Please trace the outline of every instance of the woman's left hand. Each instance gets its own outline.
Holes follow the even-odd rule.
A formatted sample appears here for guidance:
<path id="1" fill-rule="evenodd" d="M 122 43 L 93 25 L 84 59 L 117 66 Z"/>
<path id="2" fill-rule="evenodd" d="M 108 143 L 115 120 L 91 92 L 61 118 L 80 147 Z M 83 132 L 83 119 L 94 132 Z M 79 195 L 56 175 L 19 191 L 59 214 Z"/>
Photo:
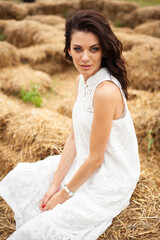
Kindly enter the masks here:
<path id="1" fill-rule="evenodd" d="M 53 209 L 57 204 L 61 204 L 70 198 L 69 194 L 63 189 L 62 190 L 54 194 L 47 203 L 44 209 L 44 211 L 47 211 Z"/>

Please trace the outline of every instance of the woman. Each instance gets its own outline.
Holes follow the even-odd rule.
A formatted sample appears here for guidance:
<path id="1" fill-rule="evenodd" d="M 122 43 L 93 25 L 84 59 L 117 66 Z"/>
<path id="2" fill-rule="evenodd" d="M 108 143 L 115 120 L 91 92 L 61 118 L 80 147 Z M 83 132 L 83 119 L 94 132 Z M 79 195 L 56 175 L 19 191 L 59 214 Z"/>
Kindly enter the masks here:
<path id="1" fill-rule="evenodd" d="M 76 100 L 73 109 L 72 118 L 73 122 L 70 134 L 63 149 L 62 155 L 54 156 L 50 156 L 43 160 L 33 163 L 21 163 L 4 178 L 0 184 L 0 194 L 8 203 L 15 213 L 17 230 L 7 239 L 23 240 L 21 239 L 34 240 L 65 239 L 69 240 L 80 239 L 86 240 L 97 239 L 107 228 L 112 223 L 112 219 L 120 213 L 124 208 L 128 206 L 130 198 L 136 186 L 140 173 L 140 169 L 137 140 L 131 116 L 127 106 L 126 98 L 128 98 L 127 85 L 128 81 L 126 71 L 122 57 L 122 48 L 121 44 L 112 31 L 107 20 L 99 13 L 93 10 L 81 10 L 66 19 L 65 46 L 65 50 L 66 58 L 72 61 L 80 74 L 76 80 Z"/>

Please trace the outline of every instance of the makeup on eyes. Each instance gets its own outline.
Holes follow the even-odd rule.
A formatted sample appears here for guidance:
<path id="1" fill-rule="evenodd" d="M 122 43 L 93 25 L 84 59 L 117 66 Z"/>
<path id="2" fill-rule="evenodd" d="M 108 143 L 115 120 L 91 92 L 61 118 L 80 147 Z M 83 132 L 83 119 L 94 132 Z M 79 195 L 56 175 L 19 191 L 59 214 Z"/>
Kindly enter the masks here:
<path id="1" fill-rule="evenodd" d="M 97 52 L 99 49 L 99 47 L 94 47 L 101 44 L 95 44 L 90 47 L 91 52 Z M 75 49 L 73 50 L 80 52 L 82 49 L 82 47 L 78 45 L 74 44 L 72 44 L 76 46 L 72 48 Z"/>

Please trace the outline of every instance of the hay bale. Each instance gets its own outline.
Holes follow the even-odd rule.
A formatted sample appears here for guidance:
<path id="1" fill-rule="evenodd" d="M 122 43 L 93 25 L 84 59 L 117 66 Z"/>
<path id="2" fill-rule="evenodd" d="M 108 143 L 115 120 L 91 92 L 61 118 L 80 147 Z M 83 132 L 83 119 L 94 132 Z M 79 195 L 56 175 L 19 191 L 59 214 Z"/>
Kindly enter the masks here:
<path id="1" fill-rule="evenodd" d="M 153 21 L 142 24 L 136 27 L 134 30 L 136 33 L 148 35 L 155 37 L 160 38 L 160 20 L 156 20 L 158 21 Z"/>
<path id="2" fill-rule="evenodd" d="M 158 6 L 154 6 L 139 8 L 135 9 L 135 10 L 128 14 L 124 15 L 123 20 L 123 24 L 124 22 L 125 26 L 129 26 L 129 27 L 133 28 L 143 23 L 155 20 L 159 20 L 160 18 L 160 5 L 156 5 Z"/>
<path id="3" fill-rule="evenodd" d="M 64 32 L 56 27 L 58 26 L 53 26 L 45 24 L 42 24 L 39 22 L 31 20 L 21 20 L 23 21 L 8 20 L 6 24 L 3 32 L 2 32 L 5 37 L 5 40 L 20 48 L 38 44 L 49 43 L 54 43 L 59 41 L 63 43 L 64 37 Z"/>
<path id="4" fill-rule="evenodd" d="M 61 105 L 57 108 L 57 112 L 62 115 L 66 116 L 70 118 L 72 118 L 72 110 L 69 108 L 63 105 Z"/>
<path id="5" fill-rule="evenodd" d="M 117 21 L 119 21 L 119 23 L 123 23 L 123 17 L 128 14 L 129 15 L 133 11 L 140 8 L 138 4 L 134 2 L 118 1 L 103 0 L 102 2 L 102 6 L 103 14 L 107 16 L 110 20 Z"/>
<path id="6" fill-rule="evenodd" d="M 5 28 L 7 23 L 8 23 L 8 20 L 0 20 L 0 33 L 2 34 Z"/>
<path id="7" fill-rule="evenodd" d="M 160 100 L 160 92 L 156 92 L 152 93 L 147 91 L 138 90 L 134 90 L 130 89 L 129 92 L 130 93 L 135 97 L 128 101 L 128 105 L 131 112 L 136 131 L 136 133 L 141 151 L 147 152 L 149 141 L 150 138 L 154 141 L 152 145 L 151 146 L 152 153 L 156 152 L 157 157 L 159 155 L 157 155 L 160 150 L 160 124 L 159 126 L 160 120 L 160 108 L 159 104 Z"/>
<path id="8" fill-rule="evenodd" d="M 0 110 L 1 108 L 0 115 L 0 138 L 2 137 L 3 133 L 3 132 L 5 129 L 7 124 L 8 124 L 10 117 L 17 113 L 19 109 L 20 106 L 14 101 L 1 92 L 0 93 Z"/>
<path id="9" fill-rule="evenodd" d="M 20 63 L 20 56 L 16 48 L 12 45 L 6 42 L 1 42 L 0 40 L 0 68 L 5 67 L 15 66 L 16 65 Z"/>
<path id="10" fill-rule="evenodd" d="M 34 15 L 43 14 L 43 13 L 37 0 L 35 3 L 23 3 L 24 8 L 27 10 L 29 16 L 30 15 Z"/>
<path id="11" fill-rule="evenodd" d="M 14 151 L 11 146 L 4 142 L 5 141 L 0 140 L 0 151 L 1 161 L 0 176 L 0 180 L 2 180 L 5 175 L 17 165 L 17 163 L 21 161 L 21 157 L 19 153 Z M 1 227 L 0 229 L 2 229 Z"/>
<path id="12" fill-rule="evenodd" d="M 80 9 L 95 9 L 101 11 L 105 15 L 111 20 L 115 21 L 117 20 L 121 21 L 122 20 L 124 15 L 131 12 L 139 7 L 139 5 L 138 4 L 133 2 L 119 1 L 101 0 L 100 1 L 94 0 L 81 0 L 80 3 Z"/>
<path id="13" fill-rule="evenodd" d="M 28 48 L 19 49 L 19 53 L 21 57 L 21 61 L 24 63 L 27 63 L 31 65 L 33 69 L 40 70 L 52 75 L 53 74 L 57 72 L 62 72 L 68 66 L 72 64 L 70 63 L 68 63 L 65 59 L 63 49 L 63 44 L 58 41 L 56 44 L 45 44 L 37 46 L 33 46 Z"/>
<path id="14" fill-rule="evenodd" d="M 42 13 L 45 14 L 49 15 L 52 14 L 59 15 L 63 17 L 66 17 L 67 13 L 72 10 L 78 10 L 80 8 L 79 1 L 71 0 L 73 1 L 64 1 L 66 0 L 58 2 L 57 1 L 53 2 L 55 1 L 49 1 L 39 2 L 40 8 Z"/>
<path id="15" fill-rule="evenodd" d="M 28 12 L 26 8 L 25 7 L 25 6 L 18 4 L 12 3 L 14 2 L 9 2 L 1 1 L 0 4 L 0 19 L 13 19 L 20 20 L 27 16 Z"/>
<path id="16" fill-rule="evenodd" d="M 159 80 L 160 74 L 159 60 L 160 58 L 160 47 L 158 46 L 152 46 L 144 44 L 137 46 L 133 47 L 131 51 L 124 52 L 124 56 L 127 61 L 128 65 L 128 77 L 130 81 L 131 87 L 137 89 L 147 90 L 151 91 L 160 90 L 160 78 Z"/>
<path id="17" fill-rule="evenodd" d="M 14 214 L 12 210 L 10 208 L 2 198 L 0 198 L 0 238 L 1 240 L 5 240 L 16 230 L 14 218 Z"/>
<path id="18" fill-rule="evenodd" d="M 116 35 L 118 33 L 131 34 L 135 34 L 135 31 L 132 29 L 128 27 L 117 27 L 113 25 L 111 25 L 113 33 L 114 31 Z"/>
<path id="19" fill-rule="evenodd" d="M 25 88 L 25 90 L 31 90 L 32 88 L 32 83 L 37 85 L 37 90 L 42 93 L 50 89 L 51 85 L 52 82 L 50 77 L 45 73 L 40 71 L 36 71 L 27 66 L 26 66 L 21 65 L 17 67 L 3 68 L 1 69 L 0 74 L 0 89 L 6 93 L 9 94 L 17 94 L 23 89 L 21 88 Z"/>
<path id="20" fill-rule="evenodd" d="M 113 239 L 111 240 L 118 239 L 138 239 L 142 240 L 153 239 L 159 239 L 159 226 L 160 211 L 159 207 L 160 201 L 158 188 L 153 178 L 149 173 L 141 173 L 141 177 L 133 194 L 131 200 L 130 205 L 124 210 L 114 219 L 112 224 L 106 231 L 99 239 Z"/>
<path id="21" fill-rule="evenodd" d="M 154 46 L 159 45 L 159 39 L 153 37 L 140 34 L 130 34 L 120 31 L 114 33 L 116 34 L 116 35 L 122 43 L 123 45 L 123 50 L 126 51 L 130 50 L 135 46 L 146 44 L 147 44 L 154 47 Z"/>
<path id="22" fill-rule="evenodd" d="M 5 133 L 3 134 L 3 138 L 7 143 L 12 145 L 14 150 L 20 152 L 20 154 L 30 158 L 30 161 L 34 161 L 42 159 L 50 155 L 58 154 L 61 152 L 67 137 L 69 135 L 69 131 L 71 122 L 70 119 L 50 110 L 42 109 L 38 109 L 32 108 L 34 109 L 19 112 L 19 114 L 13 116 L 10 120 L 7 126 Z"/>
<path id="23" fill-rule="evenodd" d="M 102 8 L 103 0 L 95 1 L 97 0 L 80 0 L 80 9 L 97 9 L 98 11 L 102 11 Z"/>
<path id="24" fill-rule="evenodd" d="M 59 16 L 49 15 L 36 15 L 34 16 L 28 16 L 24 19 L 28 20 L 32 20 L 45 24 L 52 25 L 55 26 L 53 25 L 63 24 L 64 26 L 65 22 L 65 19 Z"/>

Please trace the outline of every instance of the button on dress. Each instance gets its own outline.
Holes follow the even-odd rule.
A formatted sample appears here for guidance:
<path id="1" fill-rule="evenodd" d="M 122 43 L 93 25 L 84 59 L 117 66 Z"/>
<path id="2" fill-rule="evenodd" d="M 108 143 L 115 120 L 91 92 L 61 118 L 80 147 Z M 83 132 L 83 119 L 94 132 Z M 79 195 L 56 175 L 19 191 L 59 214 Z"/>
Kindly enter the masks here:
<path id="1" fill-rule="evenodd" d="M 16 231 L 7 239 L 12 240 L 51 240 L 55 239 L 72 240 L 96 240 L 108 227 L 112 222 L 113 218 L 117 216 L 121 211 L 129 205 L 130 199 L 138 181 L 140 174 L 140 165 L 137 140 L 133 123 L 127 104 L 123 90 L 119 81 L 109 73 L 108 68 L 101 68 L 98 72 L 84 81 L 83 75 L 80 76 L 77 98 L 73 108 L 72 114 L 76 151 L 76 156 L 72 165 L 61 184 L 61 188 L 71 180 L 75 173 L 87 158 L 89 154 L 89 147 L 94 110 L 93 109 L 93 98 L 96 87 L 103 81 L 110 81 L 118 86 L 122 95 L 124 104 L 124 111 L 120 118 L 112 121 L 112 125 L 104 157 L 104 162 L 84 184 L 75 192 L 74 196 L 70 198 L 62 204 L 59 204 L 51 210 L 41 213 L 38 206 L 42 198 L 48 189 L 53 179 L 54 174 L 58 166 L 61 155 L 50 156 L 34 163 L 20 163 L 11 171 L 7 175 L 0 183 L 0 195 L 10 206 L 15 213 L 16 227 Z"/>

